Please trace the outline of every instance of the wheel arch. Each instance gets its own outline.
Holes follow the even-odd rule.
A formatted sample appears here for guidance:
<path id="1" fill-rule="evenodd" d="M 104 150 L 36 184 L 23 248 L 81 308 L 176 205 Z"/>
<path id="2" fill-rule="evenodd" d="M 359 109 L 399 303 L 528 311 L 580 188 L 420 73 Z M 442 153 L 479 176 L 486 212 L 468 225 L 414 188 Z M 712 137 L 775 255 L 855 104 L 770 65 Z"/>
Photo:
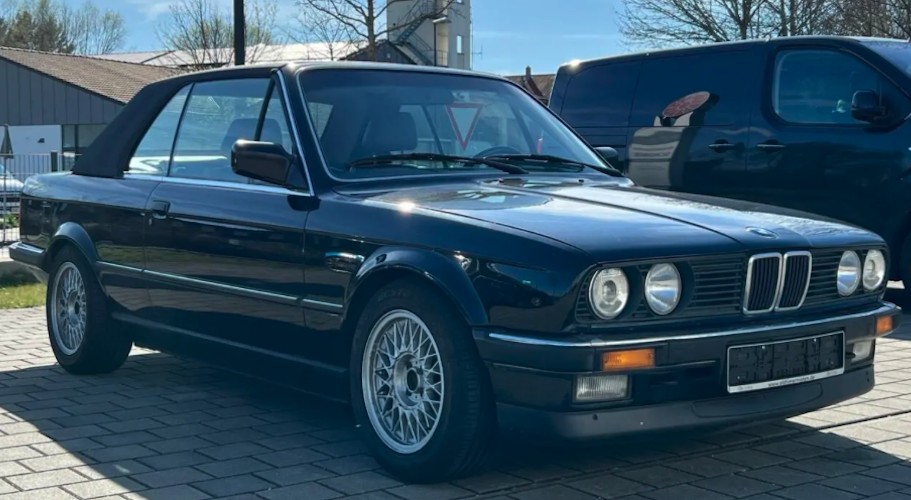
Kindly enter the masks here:
<path id="1" fill-rule="evenodd" d="M 66 246 L 70 245 L 76 248 L 83 256 L 88 264 L 94 269 L 98 261 L 98 257 L 95 246 L 87 232 L 82 226 L 74 222 L 65 222 L 59 226 L 52 238 L 42 262 L 42 269 L 47 272 L 56 255 Z"/>
<path id="2" fill-rule="evenodd" d="M 428 250 L 396 247 L 387 247 L 379 249 L 371 255 L 352 277 L 345 302 L 346 305 L 342 320 L 342 327 L 344 331 L 352 332 L 359 313 L 375 293 L 383 286 L 398 279 L 411 279 L 430 285 L 455 306 L 468 325 L 478 325 L 487 323 L 486 310 L 468 275 L 455 258 L 438 252 Z"/>

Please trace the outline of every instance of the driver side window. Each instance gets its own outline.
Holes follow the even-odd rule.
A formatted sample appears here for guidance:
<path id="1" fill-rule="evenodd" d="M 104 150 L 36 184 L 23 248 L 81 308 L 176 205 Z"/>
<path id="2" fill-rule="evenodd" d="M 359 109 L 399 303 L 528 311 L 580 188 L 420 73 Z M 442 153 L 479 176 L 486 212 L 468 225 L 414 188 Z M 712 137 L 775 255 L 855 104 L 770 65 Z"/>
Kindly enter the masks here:
<path id="1" fill-rule="evenodd" d="M 785 121 L 802 124 L 820 124 L 861 125 L 867 123 L 854 118 L 851 113 L 851 104 L 854 93 L 863 90 L 874 91 L 887 103 L 893 96 L 891 84 L 872 68 L 852 55 L 842 52 L 815 49 L 811 50 L 789 50 L 781 52 L 776 56 L 772 101 L 773 111 Z"/>

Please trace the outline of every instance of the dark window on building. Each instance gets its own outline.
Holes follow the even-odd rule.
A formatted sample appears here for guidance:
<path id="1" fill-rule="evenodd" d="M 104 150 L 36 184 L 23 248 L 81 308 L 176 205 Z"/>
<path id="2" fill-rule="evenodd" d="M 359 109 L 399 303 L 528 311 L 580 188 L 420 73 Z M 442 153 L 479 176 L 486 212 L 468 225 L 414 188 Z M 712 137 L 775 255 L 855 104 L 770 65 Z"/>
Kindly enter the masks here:
<path id="1" fill-rule="evenodd" d="M 717 126 L 748 122 L 747 106 L 752 59 L 750 51 L 728 51 L 656 58 L 644 60 L 629 125 L 639 127 L 662 126 Z"/>
<path id="2" fill-rule="evenodd" d="M 626 126 L 627 124 L 641 64 L 640 62 L 623 62 L 625 63 L 606 64 L 585 68 L 571 78 L 567 87 L 561 113 L 571 126 L 578 127 L 597 127 Z"/>

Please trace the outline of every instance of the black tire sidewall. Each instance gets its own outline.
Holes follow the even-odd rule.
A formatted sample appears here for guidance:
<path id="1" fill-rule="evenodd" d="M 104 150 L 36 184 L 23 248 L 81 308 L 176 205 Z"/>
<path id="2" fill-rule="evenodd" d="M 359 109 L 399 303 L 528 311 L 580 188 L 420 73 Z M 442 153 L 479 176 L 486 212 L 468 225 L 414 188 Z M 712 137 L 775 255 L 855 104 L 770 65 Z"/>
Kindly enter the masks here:
<path id="1" fill-rule="evenodd" d="M 901 253 L 899 260 L 900 272 L 900 276 L 903 282 L 904 290 L 906 295 L 911 295 L 911 233 L 909 233 L 902 242 Z"/>
<path id="2" fill-rule="evenodd" d="M 45 308 L 48 324 L 48 333 L 51 346 L 58 363 L 68 371 L 75 373 L 93 373 L 110 371 L 109 365 L 113 367 L 119 366 L 128 354 L 129 348 L 123 345 L 127 341 L 114 337 L 119 334 L 112 331 L 108 309 L 107 299 L 98 281 L 95 273 L 81 253 L 68 245 L 54 257 L 49 274 Z M 86 300 L 86 327 L 82 342 L 73 354 L 66 354 L 60 348 L 54 333 L 51 303 L 54 298 L 55 285 L 60 268 L 67 262 L 72 263 L 79 272 L 85 288 Z M 113 360 L 111 356 L 120 358 L 124 348 L 123 359 Z"/>
<path id="3" fill-rule="evenodd" d="M 453 451 L 464 446 L 463 440 L 479 437 L 470 435 L 473 427 L 463 420 L 469 417 L 473 399 L 482 398 L 479 418 L 488 418 L 487 405 L 493 405 L 486 385 L 482 384 L 479 391 L 457 382 L 467 375 L 466 370 L 484 369 L 482 365 L 465 366 L 469 363 L 480 363 L 470 332 L 461 317 L 430 287 L 404 282 L 383 288 L 364 309 L 358 322 L 353 341 L 351 364 L 351 398 L 356 421 L 363 438 L 380 463 L 398 476 L 415 481 L 433 479 L 431 475 L 449 475 L 444 472 L 452 467 Z M 362 363 L 368 337 L 375 323 L 388 312 L 396 309 L 407 310 L 418 316 L 427 326 L 437 345 L 443 366 L 444 390 L 442 414 L 432 437 L 421 450 L 410 454 L 402 454 L 389 449 L 377 435 L 368 416 L 362 388 Z M 464 352 L 470 348 L 472 353 Z"/>

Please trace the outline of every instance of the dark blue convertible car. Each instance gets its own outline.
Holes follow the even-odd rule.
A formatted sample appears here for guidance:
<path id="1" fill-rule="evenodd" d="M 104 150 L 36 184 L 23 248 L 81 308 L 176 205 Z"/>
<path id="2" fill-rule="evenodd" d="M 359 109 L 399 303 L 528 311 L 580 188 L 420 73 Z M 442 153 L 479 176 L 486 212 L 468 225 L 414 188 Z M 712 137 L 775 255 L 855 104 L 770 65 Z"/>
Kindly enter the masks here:
<path id="1" fill-rule="evenodd" d="M 427 68 L 328 63 L 313 65 L 254 66 L 189 74 L 149 85 L 112 122 L 70 172 L 32 177 L 23 189 L 21 238 L 10 254 L 46 277 L 48 334 L 59 364 L 74 374 L 102 373 L 121 366 L 133 344 L 200 358 L 352 403 L 359 430 L 382 464 L 406 480 L 431 481 L 467 474 L 481 463 L 500 430 L 586 441 L 620 435 L 705 427 L 715 428 L 789 417 L 863 394 L 874 386 L 875 340 L 896 328 L 900 309 L 883 301 L 888 258 L 883 240 L 870 232 L 761 205 L 641 189 L 614 170 L 556 116 L 514 84 L 497 77 Z"/>

